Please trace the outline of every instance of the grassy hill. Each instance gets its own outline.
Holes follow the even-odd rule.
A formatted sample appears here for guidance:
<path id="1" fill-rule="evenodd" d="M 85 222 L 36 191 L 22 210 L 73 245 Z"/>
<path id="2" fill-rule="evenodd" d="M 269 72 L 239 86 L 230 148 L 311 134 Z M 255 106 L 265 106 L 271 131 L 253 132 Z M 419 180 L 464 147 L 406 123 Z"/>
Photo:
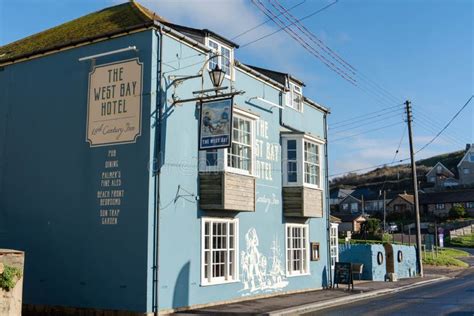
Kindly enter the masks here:
<path id="1" fill-rule="evenodd" d="M 367 187 L 375 190 L 379 190 L 385 181 L 385 189 L 397 191 L 412 191 L 411 180 L 411 171 L 410 164 L 402 164 L 394 166 L 386 166 L 372 170 L 363 174 L 350 173 L 340 177 L 334 178 L 330 181 L 331 188 L 341 187 L 348 188 L 356 188 Z M 420 160 L 416 162 L 418 179 L 421 183 L 421 188 L 428 186 L 425 175 L 437 162 L 441 162 L 457 176 L 458 172 L 456 167 L 458 163 L 462 158 L 465 152 L 462 150 L 460 151 L 443 154 Z"/>

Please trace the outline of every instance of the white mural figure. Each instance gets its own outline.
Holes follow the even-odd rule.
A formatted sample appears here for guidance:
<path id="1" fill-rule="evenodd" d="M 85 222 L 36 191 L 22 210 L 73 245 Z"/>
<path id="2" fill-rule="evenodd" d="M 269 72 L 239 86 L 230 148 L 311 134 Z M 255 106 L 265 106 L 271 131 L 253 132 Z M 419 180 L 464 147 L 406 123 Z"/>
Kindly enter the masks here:
<path id="1" fill-rule="evenodd" d="M 272 252 L 270 269 L 267 273 L 268 267 L 268 260 L 259 250 L 259 239 L 255 228 L 250 228 L 245 236 L 246 242 L 246 250 L 241 252 L 242 275 L 243 289 L 240 291 L 246 291 L 246 295 L 256 292 L 268 292 L 280 290 L 288 285 L 282 268 L 281 259 L 281 254 L 278 242 L 276 236 L 272 244 L 271 250 Z"/>

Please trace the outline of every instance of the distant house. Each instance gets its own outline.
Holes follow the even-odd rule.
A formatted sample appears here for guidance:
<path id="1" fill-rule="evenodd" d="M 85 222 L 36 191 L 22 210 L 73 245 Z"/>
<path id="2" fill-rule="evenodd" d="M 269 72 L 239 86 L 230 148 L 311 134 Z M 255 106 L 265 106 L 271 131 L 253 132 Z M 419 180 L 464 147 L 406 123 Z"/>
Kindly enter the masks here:
<path id="1" fill-rule="evenodd" d="M 453 172 L 451 172 L 442 162 L 438 162 L 434 167 L 430 169 L 426 175 L 427 181 L 429 183 L 433 183 L 434 187 L 439 189 L 447 187 L 456 186 L 459 184 Z"/>
<path id="2" fill-rule="evenodd" d="M 469 216 L 474 216 L 474 189 L 469 190 L 462 190 L 420 194 L 419 199 L 419 203 L 421 208 L 423 212 L 439 217 L 447 217 L 451 208 L 457 204 L 464 206 Z"/>
<path id="3" fill-rule="evenodd" d="M 341 223 L 339 225 L 339 231 L 341 232 L 345 232 L 349 231 L 353 233 L 357 233 L 361 231 L 361 224 L 367 221 L 366 217 L 360 214 L 343 214 L 337 213 L 339 214 L 333 214 L 333 215 L 341 220 Z"/>
<path id="4" fill-rule="evenodd" d="M 399 213 L 412 212 L 410 213 L 414 212 L 414 196 L 409 194 L 404 193 L 406 194 L 399 194 L 388 203 L 387 206 L 388 212 Z"/>
<path id="5" fill-rule="evenodd" d="M 347 214 L 366 213 L 374 213 L 383 211 L 384 201 L 383 195 L 376 191 L 366 188 L 358 188 L 345 198 L 339 202 L 339 212 Z M 395 193 L 391 192 L 387 192 L 385 201 L 386 205 L 394 195 Z"/>
<path id="6" fill-rule="evenodd" d="M 340 202 L 347 197 L 354 191 L 353 189 L 349 189 L 335 188 L 330 191 L 330 202 L 331 210 L 338 210 Z"/>
<path id="7" fill-rule="evenodd" d="M 465 185 L 470 185 L 474 184 L 474 144 L 467 144 L 466 147 L 466 153 L 458 164 L 457 166 L 459 174 L 459 180 L 460 184 Z"/>

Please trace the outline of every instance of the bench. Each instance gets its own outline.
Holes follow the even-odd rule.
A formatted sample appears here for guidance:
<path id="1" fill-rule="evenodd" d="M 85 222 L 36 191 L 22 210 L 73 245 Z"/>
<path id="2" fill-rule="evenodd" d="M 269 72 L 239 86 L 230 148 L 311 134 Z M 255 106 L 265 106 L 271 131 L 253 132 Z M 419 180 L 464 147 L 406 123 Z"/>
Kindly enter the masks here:
<path id="1" fill-rule="evenodd" d="M 358 280 L 361 280 L 361 276 L 363 272 L 363 268 L 364 264 L 360 263 L 353 263 L 352 266 L 352 274 L 358 274 Z"/>

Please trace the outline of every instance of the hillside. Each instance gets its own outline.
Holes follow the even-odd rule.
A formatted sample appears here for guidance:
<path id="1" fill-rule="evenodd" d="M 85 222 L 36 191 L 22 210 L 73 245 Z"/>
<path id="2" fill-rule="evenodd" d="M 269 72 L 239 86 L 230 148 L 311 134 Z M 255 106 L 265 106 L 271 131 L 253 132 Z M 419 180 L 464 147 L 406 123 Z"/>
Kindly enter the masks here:
<path id="1" fill-rule="evenodd" d="M 334 178 L 330 181 L 331 188 L 359 188 L 364 187 L 371 188 L 379 191 L 384 184 L 384 189 L 398 191 L 412 191 L 411 178 L 411 171 L 410 164 L 402 164 L 394 166 L 386 166 L 372 170 L 363 174 L 350 173 L 340 177 Z M 438 155 L 417 161 L 417 171 L 418 179 L 421 184 L 421 189 L 427 186 L 425 174 L 438 162 L 441 162 L 457 176 L 458 172 L 456 167 L 458 163 L 462 158 L 464 154 L 464 150 Z"/>

